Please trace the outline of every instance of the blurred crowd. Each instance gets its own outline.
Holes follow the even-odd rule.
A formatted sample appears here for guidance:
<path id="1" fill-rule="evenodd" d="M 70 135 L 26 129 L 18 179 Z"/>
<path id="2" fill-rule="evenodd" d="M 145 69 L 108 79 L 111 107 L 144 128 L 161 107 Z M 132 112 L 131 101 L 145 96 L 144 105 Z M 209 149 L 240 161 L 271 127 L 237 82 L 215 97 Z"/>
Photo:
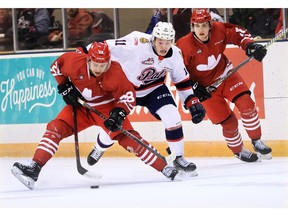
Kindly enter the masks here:
<path id="1" fill-rule="evenodd" d="M 0 8 L 0 51 L 14 51 L 13 41 L 16 37 L 17 43 L 17 50 L 49 49 L 54 48 L 63 48 L 63 40 L 67 40 L 67 47 L 72 48 L 80 46 L 84 46 L 94 41 L 101 41 L 115 37 L 114 24 L 114 19 L 103 11 L 95 9 L 71 8 L 65 9 L 66 23 L 64 26 L 62 16 L 55 16 L 56 9 L 35 8 L 15 9 L 17 34 L 14 38 L 13 33 L 12 9 Z M 253 37 L 264 38 L 273 38 L 282 28 L 282 9 L 272 9 L 274 8 L 262 9 L 237 8 L 232 10 L 232 12 L 225 21 L 244 27 L 251 33 Z M 190 20 L 192 8 L 172 8 L 172 20 L 176 33 L 176 41 L 190 31 Z M 167 8 L 156 8 L 153 13 L 148 14 L 150 21 L 146 25 L 147 29 L 141 29 L 150 35 L 153 28 L 158 21 L 167 21 Z M 216 8 L 209 8 L 213 21 L 224 22 L 224 15 L 220 13 Z M 66 28 L 67 32 L 65 38 L 63 32 Z"/>
<path id="2" fill-rule="evenodd" d="M 27 8 L 23 9 L 15 9 L 17 18 L 16 22 L 17 30 L 18 50 L 42 49 L 57 48 L 63 47 L 63 23 L 61 19 L 56 20 L 54 13 L 55 9 L 37 8 Z M 114 38 L 114 22 L 108 15 L 100 11 L 89 9 L 68 8 L 66 9 L 67 21 L 66 25 L 67 29 L 67 35 L 68 47 L 76 47 L 80 45 L 84 45 L 92 42 L 93 41 L 102 41 L 110 38 Z M 0 11 L 0 51 L 9 50 L 13 50 L 13 34 L 11 9 L 2 9 Z"/>

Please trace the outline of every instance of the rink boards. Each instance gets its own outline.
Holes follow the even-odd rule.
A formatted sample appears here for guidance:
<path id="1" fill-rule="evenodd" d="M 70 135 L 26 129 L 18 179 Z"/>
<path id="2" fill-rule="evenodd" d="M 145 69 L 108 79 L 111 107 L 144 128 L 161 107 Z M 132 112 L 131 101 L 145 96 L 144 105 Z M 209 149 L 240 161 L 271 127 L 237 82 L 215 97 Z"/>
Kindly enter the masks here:
<path id="1" fill-rule="evenodd" d="M 190 157 L 232 157 L 233 155 L 226 145 L 224 141 L 194 141 L 190 142 L 185 142 L 185 156 Z M 31 144 L 21 144 L 5 144 L 0 145 L 0 157 L 32 157 L 37 146 L 37 143 Z M 288 141 L 266 141 L 266 144 L 272 148 L 272 157 L 288 157 Z M 135 157 L 134 154 L 128 152 L 123 148 L 116 142 L 111 148 L 105 152 L 104 157 Z M 64 143 L 62 142 L 59 148 L 54 157 L 75 157 L 75 146 L 73 142 Z M 87 143 L 80 143 L 80 156 L 87 157 L 91 151 L 93 147 L 93 142 Z M 169 146 L 164 142 L 151 142 L 152 145 L 157 148 L 160 153 L 166 156 L 167 154 L 165 149 Z M 245 147 L 253 151 L 252 146 L 249 141 L 244 141 Z"/>
<path id="2" fill-rule="evenodd" d="M 44 132 L 47 122 L 54 118 L 64 105 L 62 98 L 58 95 L 55 80 L 50 74 L 49 67 L 52 62 L 60 53 L 48 54 L 23 54 L 7 56 L 0 56 L 0 70 L 2 75 L 0 79 L 1 88 L 0 95 L 1 108 L 0 119 L 0 157 L 31 157 Z M 288 42 L 277 42 L 270 47 L 262 64 L 253 60 L 238 71 L 247 83 L 252 93 L 252 98 L 256 101 L 262 126 L 262 139 L 273 148 L 273 156 L 288 156 L 288 113 L 287 109 L 288 101 L 288 77 L 286 69 L 288 65 L 287 57 L 288 51 Z M 206 116 L 204 121 L 197 125 L 192 124 L 190 115 L 182 106 L 174 87 L 168 76 L 166 82 L 177 103 L 183 122 L 185 141 L 185 155 L 189 157 L 196 156 L 231 156 L 230 150 L 226 147 L 220 126 L 213 125 Z M 134 127 L 145 139 L 149 141 L 164 154 L 166 146 L 164 128 L 161 122 L 156 120 L 143 108 L 137 107 L 129 117 Z M 90 151 L 99 131 L 98 127 L 93 127 L 79 134 L 81 156 L 86 156 Z M 59 149 L 55 156 L 64 157 L 70 157 L 75 155 L 74 148 L 74 140 L 73 136 L 62 141 Z M 231 46 L 226 53 L 235 66 L 242 62 L 246 57 L 244 52 L 237 48 Z M 104 156 L 130 156 L 131 154 L 127 152 L 116 143 Z M 251 148 L 250 142 L 237 114 L 239 121 L 239 128 L 246 147 Z M 230 104 L 231 108 L 237 113 L 236 109 Z"/>

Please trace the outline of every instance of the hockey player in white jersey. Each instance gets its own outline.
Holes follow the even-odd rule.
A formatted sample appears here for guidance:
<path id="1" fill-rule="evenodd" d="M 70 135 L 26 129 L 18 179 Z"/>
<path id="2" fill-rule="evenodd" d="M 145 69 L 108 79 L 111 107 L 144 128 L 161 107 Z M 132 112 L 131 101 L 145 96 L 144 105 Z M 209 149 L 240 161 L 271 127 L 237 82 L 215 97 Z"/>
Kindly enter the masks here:
<path id="1" fill-rule="evenodd" d="M 164 82 L 167 73 L 169 73 L 172 81 L 176 88 L 184 107 L 190 111 L 192 118 L 192 122 L 196 124 L 202 121 L 206 112 L 199 100 L 194 96 L 190 79 L 185 67 L 180 51 L 174 44 L 175 31 L 171 23 L 163 22 L 158 22 L 153 30 L 152 35 L 146 34 L 141 32 L 135 31 L 121 38 L 106 41 L 109 46 L 111 53 L 111 59 L 120 63 L 129 81 L 134 84 L 136 91 L 136 101 L 137 105 L 147 107 L 152 115 L 163 122 L 165 129 L 165 134 L 169 147 L 166 151 L 175 152 L 177 156 L 173 163 L 176 168 L 185 172 L 190 176 L 197 176 L 195 164 L 184 159 L 184 141 L 181 117 L 176 104 L 168 88 Z M 97 142 L 87 159 L 89 165 L 93 165 L 100 159 L 103 153 L 114 143 L 104 131 L 98 135 Z M 86 49 L 89 50 L 89 44 Z"/>

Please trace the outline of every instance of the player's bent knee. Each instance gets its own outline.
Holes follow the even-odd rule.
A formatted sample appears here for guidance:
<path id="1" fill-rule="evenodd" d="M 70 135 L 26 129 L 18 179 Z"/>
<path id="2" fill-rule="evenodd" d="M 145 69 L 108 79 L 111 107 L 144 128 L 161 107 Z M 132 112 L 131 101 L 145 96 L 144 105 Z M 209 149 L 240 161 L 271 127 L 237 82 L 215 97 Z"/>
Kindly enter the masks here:
<path id="1" fill-rule="evenodd" d="M 156 112 L 160 117 L 165 126 L 166 129 L 170 128 L 172 129 L 176 129 L 180 127 L 181 127 L 181 117 L 179 112 L 178 111 L 177 107 L 171 104 L 169 104 L 162 107 Z"/>
<path id="2" fill-rule="evenodd" d="M 240 113 L 248 113 L 254 110 L 255 108 L 255 103 L 251 98 L 249 94 L 242 94 L 244 95 L 240 95 L 242 96 L 236 99 L 238 100 L 235 100 L 235 104 Z"/>
<path id="3" fill-rule="evenodd" d="M 69 136 L 73 133 L 72 129 L 67 123 L 62 120 L 58 119 L 54 119 L 47 124 L 46 128 L 46 132 L 48 132 L 52 133 L 60 139 L 60 140 Z"/>
<path id="4" fill-rule="evenodd" d="M 231 112 L 231 113 L 227 119 L 220 123 L 222 127 L 224 132 L 232 132 L 237 130 L 238 128 L 238 121 L 234 113 L 235 112 Z"/>

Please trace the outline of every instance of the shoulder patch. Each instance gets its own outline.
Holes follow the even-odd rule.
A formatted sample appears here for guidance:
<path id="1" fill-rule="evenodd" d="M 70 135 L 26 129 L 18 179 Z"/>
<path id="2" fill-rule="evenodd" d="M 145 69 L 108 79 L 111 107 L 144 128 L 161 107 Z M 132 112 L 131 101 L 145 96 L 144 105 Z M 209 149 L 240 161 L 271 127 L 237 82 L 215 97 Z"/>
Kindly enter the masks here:
<path id="1" fill-rule="evenodd" d="M 138 40 L 142 43 L 148 43 L 150 41 L 146 38 L 142 37 Z"/>

